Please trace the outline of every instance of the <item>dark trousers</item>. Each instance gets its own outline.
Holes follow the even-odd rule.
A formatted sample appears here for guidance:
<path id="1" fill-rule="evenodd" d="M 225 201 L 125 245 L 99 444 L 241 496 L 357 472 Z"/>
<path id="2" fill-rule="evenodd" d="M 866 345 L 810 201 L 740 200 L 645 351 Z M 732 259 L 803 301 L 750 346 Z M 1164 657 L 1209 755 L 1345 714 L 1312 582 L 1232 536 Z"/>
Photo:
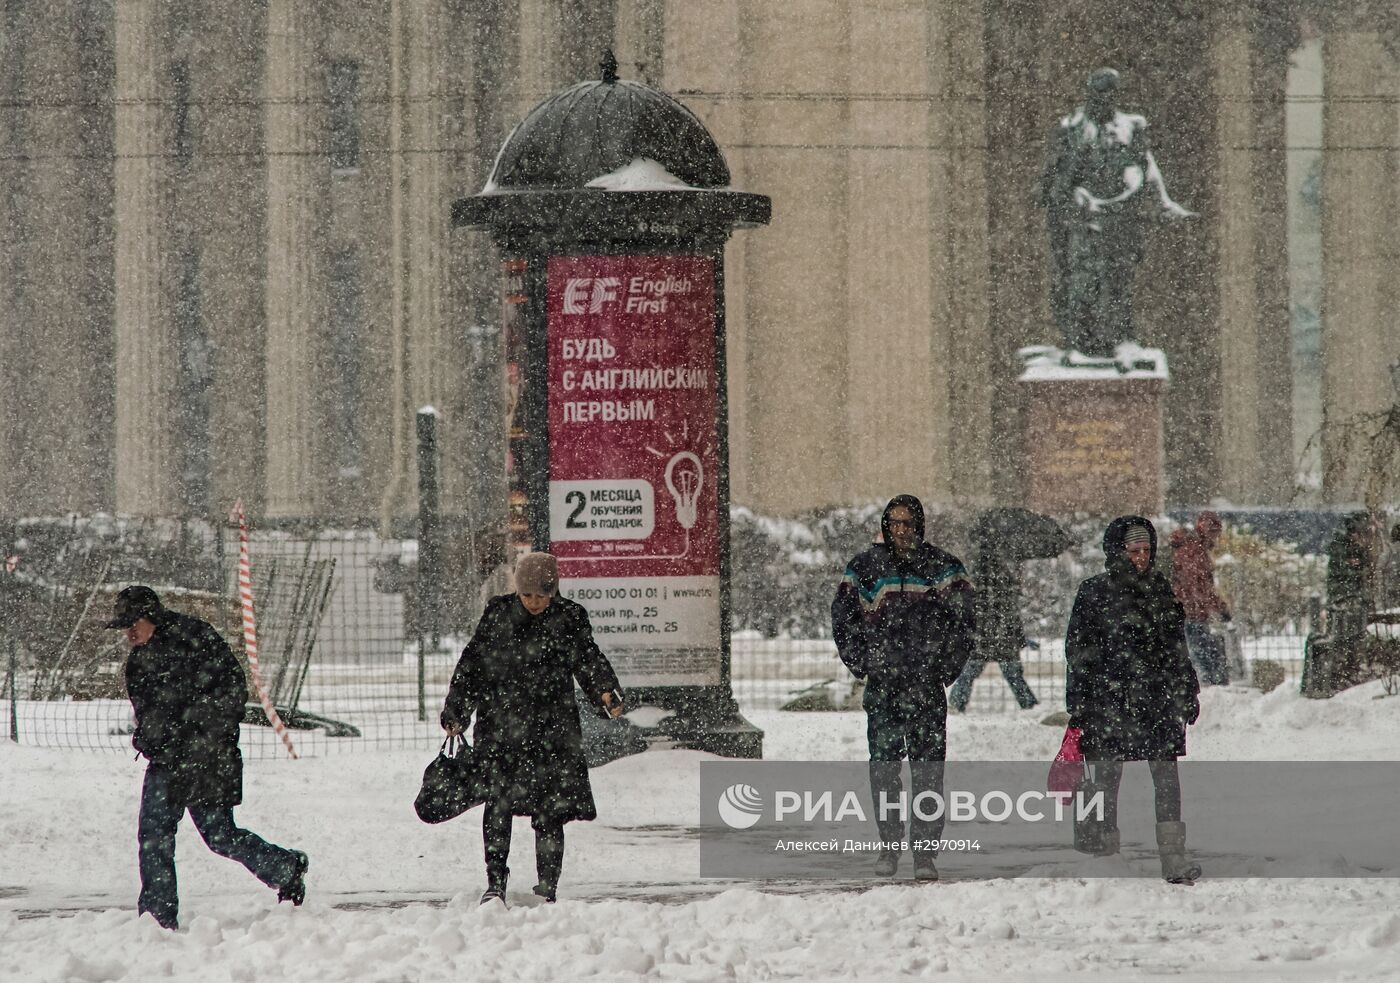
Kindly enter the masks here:
<path id="1" fill-rule="evenodd" d="M 946 710 L 941 703 L 923 708 L 891 703 L 866 700 L 871 795 L 880 840 L 889 845 L 904 841 L 904 816 L 908 816 L 910 841 L 938 840 L 946 820 L 940 807 L 937 819 L 920 819 L 913 799 L 922 792 L 933 792 L 941 799 L 944 789 L 944 760 L 946 756 Z M 897 803 L 904 792 L 902 762 L 906 757 L 910 763 L 911 784 L 903 815 L 893 807 L 882 817 L 882 792 L 885 802 Z M 933 813 L 937 804 L 926 796 L 922 804 L 924 813 Z"/>
<path id="2" fill-rule="evenodd" d="M 1207 623 L 1187 621 L 1185 627 L 1189 655 L 1202 685 L 1224 685 L 1228 683 L 1228 669 L 1223 640 L 1210 630 Z"/>
<path id="3" fill-rule="evenodd" d="M 1155 818 L 1158 823 L 1181 821 L 1181 789 L 1178 767 L 1175 759 L 1148 762 L 1154 789 Z M 1090 763 L 1091 780 L 1094 787 L 1103 789 L 1105 796 L 1105 824 L 1109 829 L 1117 828 L 1117 806 L 1124 761 L 1097 761 Z"/>
<path id="4" fill-rule="evenodd" d="M 488 883 L 503 890 L 509 870 L 507 864 L 512 833 L 513 815 L 510 808 L 487 802 L 483 814 L 483 836 Z M 530 820 L 536 839 L 536 865 L 539 882 L 548 887 L 557 886 L 562 868 L 564 848 L 564 822 L 548 816 L 534 815 Z"/>
<path id="5" fill-rule="evenodd" d="M 166 768 L 151 763 L 145 773 L 138 827 L 141 886 L 138 911 L 153 914 L 160 923 L 172 927 L 178 922 L 178 897 L 175 861 L 175 838 L 179 823 L 186 809 L 186 804 L 171 798 L 172 775 Z M 297 857 L 292 851 L 270 844 L 255 834 L 236 825 L 231 807 L 190 805 L 188 809 L 196 828 L 211 851 L 240 863 L 266 885 L 276 888 L 291 880 L 297 869 Z"/>
<path id="6" fill-rule="evenodd" d="M 1018 704 L 1024 710 L 1038 705 L 1038 700 L 1025 679 L 1023 665 L 1018 653 L 1005 654 L 996 661 Z M 959 712 L 964 711 L 969 703 L 974 682 L 980 677 L 988 659 L 975 657 L 967 660 L 963 669 L 951 688 L 948 699 L 950 707 Z"/>

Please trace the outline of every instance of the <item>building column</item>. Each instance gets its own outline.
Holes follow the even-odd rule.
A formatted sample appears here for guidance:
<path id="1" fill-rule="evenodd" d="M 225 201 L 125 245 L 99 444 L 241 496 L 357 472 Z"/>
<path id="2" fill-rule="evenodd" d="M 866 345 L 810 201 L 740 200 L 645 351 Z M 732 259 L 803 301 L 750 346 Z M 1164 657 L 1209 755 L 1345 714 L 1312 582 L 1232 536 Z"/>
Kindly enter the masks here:
<path id="1" fill-rule="evenodd" d="M 1292 499 L 1296 466 L 1293 450 L 1293 345 L 1289 274 L 1288 202 L 1286 100 L 1289 58 L 1286 52 L 1265 47 L 1254 37 L 1251 87 L 1255 112 L 1254 134 L 1255 146 L 1251 180 L 1257 225 L 1256 316 L 1260 380 L 1258 405 L 1260 465 L 1258 500 L 1265 504 L 1282 505 Z"/>
<path id="2" fill-rule="evenodd" d="M 667 37 L 666 0 L 615 0 L 614 37 L 620 75 L 654 87 L 662 87 L 662 80 L 665 76 L 665 52 Z M 711 57 L 719 56 L 719 50 L 709 50 L 705 53 Z"/>
<path id="3" fill-rule="evenodd" d="M 319 291 L 320 243 L 319 229 L 330 165 L 319 152 L 316 108 L 324 103 L 324 87 L 315 57 L 314 24 L 309 5 L 299 0 L 268 0 L 265 76 L 267 227 L 265 314 L 266 460 L 266 513 L 275 517 L 309 516 L 316 512 L 323 478 L 322 414 L 317 397 L 320 388 L 316 370 L 324 303 Z"/>
<path id="4" fill-rule="evenodd" d="M 927 246 L 938 203 L 932 196 L 928 101 L 928 77 L 918 69 L 927 62 L 927 5 L 921 0 L 898 0 L 885 6 L 881 17 L 862 16 L 861 3 L 850 2 L 846 86 L 849 111 L 845 217 L 839 221 L 846 237 L 844 269 L 840 270 L 846 292 L 847 432 L 861 436 L 850 441 L 850 498 L 864 499 L 906 490 L 923 495 L 944 493 L 940 470 L 931 463 L 947 427 L 939 421 L 944 408 L 928 386 L 933 353 L 929 344 L 930 258 Z M 872 98 L 871 94 L 911 92 L 917 95 L 909 99 Z M 893 453 L 888 438 L 898 434 L 898 451 Z"/>
<path id="5" fill-rule="evenodd" d="M 954 0 L 940 0 L 929 5 L 930 140 L 932 166 L 929 195 L 932 350 L 931 383 L 939 411 L 931 424 L 943 431 L 942 446 L 932 462 L 938 493 L 946 502 L 970 505 L 989 503 L 992 489 L 990 458 L 992 427 L 993 360 L 998 357 L 990 331 L 988 281 L 990 269 L 987 170 L 985 31 L 983 7 Z"/>
<path id="6" fill-rule="evenodd" d="M 399 64 L 406 77 L 403 105 L 407 116 L 403 187 L 393 190 L 406 196 L 403 209 L 404 267 L 401 275 L 406 285 L 406 328 L 409 339 L 409 418 L 418 407 L 431 404 L 443 414 L 438 440 L 443 447 L 458 447 L 462 424 L 448 409 L 460 403 L 465 361 L 447 319 L 443 302 L 448 292 L 446 268 L 450 199 L 447 182 L 447 135 L 443 124 L 449 111 L 444 63 L 445 18 L 441 0 L 406 0 L 406 56 Z M 456 479 L 460 469 L 449 468 L 445 471 L 447 508 L 451 511 L 461 490 Z M 408 452 L 413 453 L 413 440 L 408 440 Z"/>
<path id="7" fill-rule="evenodd" d="M 173 444 L 175 383 L 178 359 L 166 273 L 167 237 L 165 227 L 167 194 L 160 66 L 163 3 L 158 0 L 119 0 L 116 9 L 116 132 L 115 136 L 116 314 L 116 507 L 119 513 L 134 515 L 175 515 L 179 508 L 177 458 Z"/>
<path id="8" fill-rule="evenodd" d="M 1394 232 L 1397 122 L 1392 99 L 1396 89 L 1396 69 L 1379 33 L 1349 23 L 1328 34 L 1324 42 L 1323 303 L 1323 488 L 1325 500 L 1337 504 L 1361 501 L 1364 491 L 1365 441 L 1355 425 L 1361 415 L 1381 411 L 1394 401 L 1388 368 L 1400 355 L 1393 303 L 1395 296 Z"/>
<path id="9" fill-rule="evenodd" d="M 725 95 L 741 85 L 746 63 L 743 39 L 744 0 L 710 0 L 704 3 L 664 0 L 641 34 L 660 37 L 664 28 L 665 72 L 652 83 L 668 92 L 689 91 L 682 101 L 700 117 L 715 138 L 730 167 L 732 187 L 749 191 L 762 190 L 754 186 L 752 152 L 746 148 L 748 112 L 745 104 Z M 750 272 L 763 284 L 762 269 L 751 258 L 751 246 L 764 236 L 737 235 L 728 240 L 724 261 L 726 357 L 729 421 L 730 492 L 733 503 L 755 505 L 754 474 L 762 474 L 763 462 L 755 459 L 751 409 L 755 400 L 750 371 Z M 627 60 L 651 63 L 661 55 L 639 53 L 647 48 L 640 40 L 630 44 L 623 40 L 619 57 L 622 72 Z M 636 23 L 618 12 L 618 31 L 639 31 Z M 625 0 L 634 11 L 650 7 L 654 0 Z"/>
<path id="10" fill-rule="evenodd" d="M 1245 504 L 1257 503 L 1261 474 L 1259 344 L 1256 295 L 1259 225 L 1253 186 L 1253 163 L 1257 137 L 1255 108 L 1252 102 L 1252 49 L 1246 13 L 1241 10 L 1222 8 L 1213 32 L 1212 51 L 1217 107 L 1215 132 L 1217 157 L 1216 184 L 1218 261 L 1217 274 L 1221 417 L 1218 427 L 1221 467 L 1219 490 L 1229 501 Z"/>
<path id="11" fill-rule="evenodd" d="M 1248 6 L 1220 8 L 1212 35 L 1216 154 L 1212 199 L 1217 203 L 1217 301 L 1219 332 L 1220 421 L 1217 428 L 1218 493 L 1237 504 L 1281 504 L 1289 499 L 1292 476 L 1292 347 L 1288 293 L 1287 199 L 1284 104 L 1287 55 L 1264 47 L 1250 29 L 1251 11 Z"/>
<path id="12" fill-rule="evenodd" d="M 242 54 L 262 44 L 267 34 L 264 4 L 231 4 L 221 0 L 206 0 L 198 12 L 199 24 L 193 64 L 195 100 L 220 105 L 219 113 L 201 116 L 192 177 L 188 187 L 190 219 L 200 242 L 199 294 L 205 334 L 210 343 L 213 384 L 209 396 L 210 472 L 207 510 L 216 517 L 238 498 L 253 515 L 263 513 L 265 430 L 264 369 L 266 180 L 265 159 L 258 153 L 264 147 L 263 67 Z"/>
<path id="13" fill-rule="evenodd" d="M 750 503 L 759 510 L 787 513 L 858 499 L 868 477 L 858 472 L 849 405 L 877 398 L 875 394 L 852 392 L 850 364 L 849 240 L 842 232 L 850 218 L 850 102 L 825 95 L 849 91 L 850 12 L 847 0 L 812 0 L 799 4 L 737 4 L 741 75 L 720 85 L 719 92 L 749 91 L 760 95 L 744 106 L 746 189 L 771 195 L 773 214 L 782 220 L 745 242 L 749 449 L 747 474 Z M 859 357 L 872 363 L 895 357 L 887 351 L 863 350 Z M 812 96 L 794 100 L 779 95 L 794 89 Z"/>

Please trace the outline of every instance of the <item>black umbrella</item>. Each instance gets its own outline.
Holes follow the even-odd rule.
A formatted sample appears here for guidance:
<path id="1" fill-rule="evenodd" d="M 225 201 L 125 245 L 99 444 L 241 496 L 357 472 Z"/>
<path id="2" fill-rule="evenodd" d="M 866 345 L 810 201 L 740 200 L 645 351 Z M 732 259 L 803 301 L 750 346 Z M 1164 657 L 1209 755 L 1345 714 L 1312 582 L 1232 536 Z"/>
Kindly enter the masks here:
<path id="1" fill-rule="evenodd" d="M 1054 557 L 1073 545 L 1071 538 L 1053 518 L 1019 507 L 999 507 L 980 512 L 973 525 L 973 537 L 981 554 L 992 553 L 1010 562 Z"/>

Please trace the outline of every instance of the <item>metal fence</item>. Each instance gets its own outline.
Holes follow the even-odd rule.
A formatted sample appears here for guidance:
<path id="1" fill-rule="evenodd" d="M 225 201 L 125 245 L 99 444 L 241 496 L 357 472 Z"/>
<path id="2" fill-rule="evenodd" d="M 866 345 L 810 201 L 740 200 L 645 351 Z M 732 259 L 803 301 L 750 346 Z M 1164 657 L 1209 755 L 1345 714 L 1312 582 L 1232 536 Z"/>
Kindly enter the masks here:
<path id="1" fill-rule="evenodd" d="M 262 674 L 301 754 L 315 755 L 377 747 L 433 747 L 441 737 L 435 720 L 458 655 L 480 609 L 478 565 L 469 551 L 445 551 L 443 570 L 456 571 L 439 592 L 443 600 L 420 644 L 417 590 L 417 543 L 410 535 L 384 537 L 369 524 L 336 529 L 262 528 L 255 521 L 250 541 Z M 156 585 L 169 605 L 212 621 L 241 652 L 239 609 L 236 599 L 237 530 L 196 523 L 123 523 L 100 518 L 31 523 L 19 538 L 26 546 L 14 571 L 0 572 L 0 660 L 13 737 L 26 744 L 129 752 L 131 717 L 120 674 L 126 648 L 117 633 L 102 631 L 115 591 L 126 582 Z M 1325 559 L 1239 538 L 1229 542 L 1217 570 L 1222 590 L 1230 600 L 1248 677 L 1266 660 L 1280 668 L 1286 685 L 1297 685 L 1316 601 L 1323 593 Z M 829 637 L 768 637 L 738 615 L 732 648 L 732 688 L 742 708 L 773 710 L 790 704 L 843 707 L 853 687 Z M 1026 631 L 1039 647 L 1021 652 L 1026 678 L 1046 710 L 1062 705 L 1064 682 L 1063 632 L 1077 584 L 1098 566 L 1097 548 L 1091 542 L 1055 560 L 1024 565 Z M 786 621 L 820 635 L 839 568 L 809 562 L 798 574 L 771 582 L 768 606 L 804 606 Z M 968 713 L 1008 712 L 1017 706 L 993 662 L 974 687 Z M 244 751 L 250 758 L 286 754 L 268 727 L 245 726 Z"/>

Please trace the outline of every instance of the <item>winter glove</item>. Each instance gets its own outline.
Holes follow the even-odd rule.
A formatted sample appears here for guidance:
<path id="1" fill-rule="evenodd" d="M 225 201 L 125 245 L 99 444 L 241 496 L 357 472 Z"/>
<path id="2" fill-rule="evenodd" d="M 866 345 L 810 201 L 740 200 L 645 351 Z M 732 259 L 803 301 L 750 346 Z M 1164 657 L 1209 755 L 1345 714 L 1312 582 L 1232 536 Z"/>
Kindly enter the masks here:
<path id="1" fill-rule="evenodd" d="M 1183 707 L 1180 715 L 1184 724 L 1190 725 L 1195 723 L 1199 716 L 1200 710 L 1200 706 L 1198 697 L 1192 696 L 1187 704 Z"/>

